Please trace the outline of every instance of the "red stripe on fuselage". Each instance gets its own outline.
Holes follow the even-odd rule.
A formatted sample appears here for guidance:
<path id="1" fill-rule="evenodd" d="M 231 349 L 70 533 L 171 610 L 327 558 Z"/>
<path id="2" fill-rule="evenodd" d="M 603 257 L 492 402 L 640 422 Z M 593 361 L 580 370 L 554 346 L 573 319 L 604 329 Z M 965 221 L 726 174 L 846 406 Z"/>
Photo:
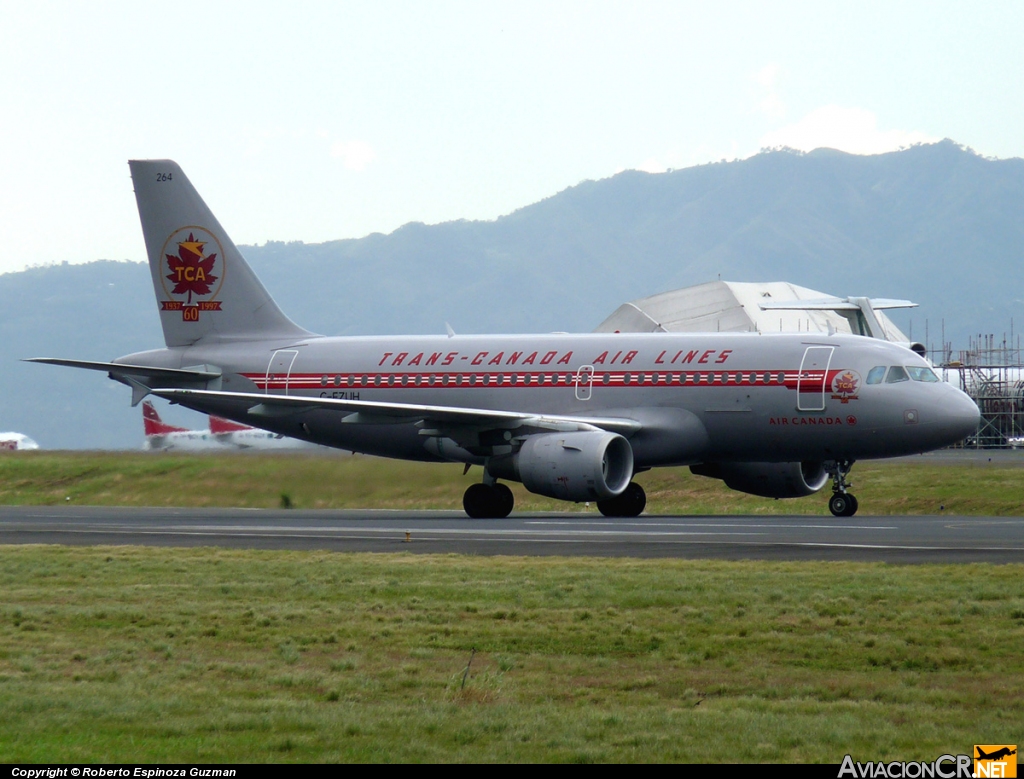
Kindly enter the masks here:
<path id="1" fill-rule="evenodd" d="M 509 388 L 576 387 L 579 377 L 575 371 L 516 371 L 482 372 L 461 371 L 457 372 L 378 372 L 297 374 L 287 375 L 241 374 L 254 382 L 259 389 L 299 390 L 366 389 Z M 797 371 L 731 371 L 595 371 L 590 385 L 598 387 L 705 387 L 782 387 L 807 393 L 822 392 L 842 370 L 806 371 L 802 375 Z"/>

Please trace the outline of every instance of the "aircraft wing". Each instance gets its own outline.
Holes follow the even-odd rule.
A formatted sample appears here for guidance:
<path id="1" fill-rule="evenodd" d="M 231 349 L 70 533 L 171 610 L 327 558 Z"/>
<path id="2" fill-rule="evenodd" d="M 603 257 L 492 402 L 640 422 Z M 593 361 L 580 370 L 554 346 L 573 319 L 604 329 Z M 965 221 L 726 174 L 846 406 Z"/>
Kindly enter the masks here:
<path id="1" fill-rule="evenodd" d="M 155 389 L 150 392 L 171 401 L 203 412 L 210 401 L 219 401 L 245 408 L 252 417 L 279 417 L 311 410 L 332 410 L 344 414 L 343 422 L 358 424 L 392 424 L 420 422 L 429 425 L 500 429 L 535 428 L 558 431 L 601 430 L 629 435 L 640 429 L 641 424 L 632 418 L 567 416 L 498 410 L 297 396 L 182 389 Z"/>

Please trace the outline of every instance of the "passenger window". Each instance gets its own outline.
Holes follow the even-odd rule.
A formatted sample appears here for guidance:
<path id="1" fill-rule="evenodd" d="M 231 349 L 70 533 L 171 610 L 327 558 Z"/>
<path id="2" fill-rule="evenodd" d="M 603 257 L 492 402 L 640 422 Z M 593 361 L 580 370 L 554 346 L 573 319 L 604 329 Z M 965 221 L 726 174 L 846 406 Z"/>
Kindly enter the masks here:
<path id="1" fill-rule="evenodd" d="M 886 380 L 886 383 L 896 383 L 909 380 L 909 377 L 905 369 L 901 366 L 890 366 Z"/>
<path id="2" fill-rule="evenodd" d="M 912 379 L 916 381 L 929 382 L 938 382 L 940 381 L 936 374 L 930 369 L 926 367 L 920 367 L 908 366 L 907 369 Z"/>
<path id="3" fill-rule="evenodd" d="M 868 384 L 878 384 L 882 383 L 886 370 L 886 366 L 876 366 L 869 371 L 866 382 Z"/>

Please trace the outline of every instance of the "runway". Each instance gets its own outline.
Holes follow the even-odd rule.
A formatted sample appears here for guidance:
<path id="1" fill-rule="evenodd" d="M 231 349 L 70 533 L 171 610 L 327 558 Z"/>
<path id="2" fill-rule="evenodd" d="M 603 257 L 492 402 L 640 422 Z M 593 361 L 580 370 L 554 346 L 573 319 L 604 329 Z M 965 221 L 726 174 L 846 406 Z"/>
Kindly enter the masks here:
<path id="1" fill-rule="evenodd" d="M 210 509 L 145 509 L 59 506 L 55 507 L 0 507 L 0 544 L 194 546 L 363 552 L 448 553 L 484 555 L 547 555 L 666 558 L 882 561 L 900 563 L 1024 562 L 1024 517 L 864 516 L 842 519 L 827 516 L 643 516 L 633 519 L 606 519 L 595 513 L 572 512 L 514 516 L 501 520 L 472 520 L 457 512 L 337 511 Z"/>

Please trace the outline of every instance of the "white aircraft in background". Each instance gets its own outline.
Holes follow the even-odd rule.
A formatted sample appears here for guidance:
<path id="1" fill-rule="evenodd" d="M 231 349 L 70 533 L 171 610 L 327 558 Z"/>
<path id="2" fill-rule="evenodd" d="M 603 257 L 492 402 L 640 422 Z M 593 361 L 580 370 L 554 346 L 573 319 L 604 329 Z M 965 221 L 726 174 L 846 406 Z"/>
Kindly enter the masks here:
<path id="1" fill-rule="evenodd" d="M 231 449 L 278 450 L 313 449 L 314 445 L 278 434 L 229 421 L 213 415 L 209 416 L 209 428 L 205 430 L 191 430 L 166 424 L 161 418 L 152 403 L 146 401 L 143 405 L 143 416 L 145 435 L 144 449 L 151 451 L 211 451 Z"/>
<path id="2" fill-rule="evenodd" d="M 23 434 L 14 432 L 2 432 L 0 435 L 0 451 L 12 451 L 37 450 L 40 448 L 37 442 Z"/>
<path id="3" fill-rule="evenodd" d="M 626 333 L 341 337 L 322 337 L 298 327 L 281 311 L 177 164 L 167 159 L 129 162 L 166 346 L 104 362 L 40 357 L 34 361 L 101 371 L 130 387 L 136 405 L 151 394 L 192 409 L 323 445 L 387 457 L 482 466 L 483 480 L 467 488 L 462 504 L 471 518 L 506 517 L 515 500 L 505 481 L 519 481 L 531 492 L 566 501 L 594 501 L 605 516 L 635 517 L 645 509 L 646 495 L 633 476 L 654 467 L 688 465 L 695 474 L 721 479 L 732 489 L 776 499 L 809 495 L 833 482 L 828 507 L 835 516 L 852 516 L 859 507 L 846 479 L 855 460 L 914 454 L 954 444 L 977 431 L 980 410 L 966 394 L 938 379 L 923 358 L 901 345 L 863 336 L 815 333 Z M 343 294 L 362 295 L 359 287 L 347 287 Z M 516 305 L 499 297 L 492 304 Z"/>

